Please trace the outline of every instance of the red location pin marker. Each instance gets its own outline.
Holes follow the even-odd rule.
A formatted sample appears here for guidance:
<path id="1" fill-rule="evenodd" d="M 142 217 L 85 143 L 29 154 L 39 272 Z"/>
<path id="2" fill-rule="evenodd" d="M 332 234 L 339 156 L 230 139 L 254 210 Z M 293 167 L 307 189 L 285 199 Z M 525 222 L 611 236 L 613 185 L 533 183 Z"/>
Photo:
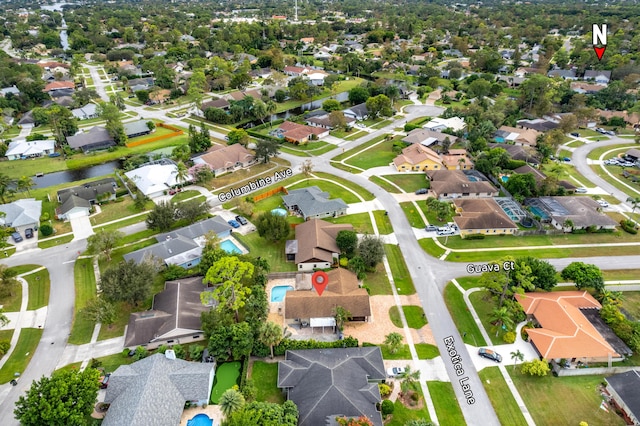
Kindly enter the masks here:
<path id="1" fill-rule="evenodd" d="M 325 272 L 321 271 L 316 271 L 312 276 L 311 280 L 314 287 L 319 296 L 321 296 L 328 284 L 329 280 L 328 276 Z"/>

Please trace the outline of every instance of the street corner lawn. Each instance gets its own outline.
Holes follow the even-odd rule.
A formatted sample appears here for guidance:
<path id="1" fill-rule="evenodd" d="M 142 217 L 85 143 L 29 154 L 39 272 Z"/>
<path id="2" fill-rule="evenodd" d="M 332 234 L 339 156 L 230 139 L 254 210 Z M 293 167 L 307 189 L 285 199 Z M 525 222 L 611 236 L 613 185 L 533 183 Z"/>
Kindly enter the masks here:
<path id="1" fill-rule="evenodd" d="M 427 324 L 427 320 L 423 310 L 421 306 L 410 305 L 406 306 L 401 306 L 404 313 L 407 323 L 410 328 L 419 329 Z M 392 306 L 389 310 L 389 315 L 392 322 L 396 327 L 402 328 L 402 323 L 401 318 L 399 312 L 398 306 Z"/>

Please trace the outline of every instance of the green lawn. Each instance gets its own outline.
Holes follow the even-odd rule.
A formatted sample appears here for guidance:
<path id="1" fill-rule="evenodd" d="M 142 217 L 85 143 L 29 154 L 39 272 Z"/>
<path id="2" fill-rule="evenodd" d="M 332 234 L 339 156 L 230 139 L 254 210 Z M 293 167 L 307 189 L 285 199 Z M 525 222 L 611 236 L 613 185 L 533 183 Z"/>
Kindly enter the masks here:
<path id="1" fill-rule="evenodd" d="M 38 173 L 51 173 L 53 172 L 67 170 L 68 166 L 63 157 L 51 158 L 47 156 L 44 157 L 25 160 L 3 161 L 2 165 L 2 173 L 13 179 L 18 179 L 24 176 L 34 177 Z"/>
<path id="2" fill-rule="evenodd" d="M 385 180 L 377 176 L 370 176 L 369 180 L 379 186 L 384 190 L 390 193 L 401 193 L 401 191 L 393 185 L 388 182 Z"/>
<path id="3" fill-rule="evenodd" d="M 418 240 L 419 245 L 422 247 L 425 252 L 433 257 L 438 258 L 443 255 L 446 251 L 435 243 L 435 241 L 431 238 L 426 238 Z"/>
<path id="4" fill-rule="evenodd" d="M 437 346 L 425 343 L 418 343 L 414 345 L 419 359 L 432 359 L 437 357 L 440 355 L 439 350 Z"/>
<path id="5" fill-rule="evenodd" d="M 501 329 L 495 329 L 495 326 L 491 324 L 490 320 L 493 310 L 497 307 L 497 303 L 491 298 L 489 292 L 486 290 L 481 290 L 470 294 L 469 298 L 480 319 L 483 326 L 491 339 L 493 344 L 504 344 L 502 337 L 505 332 Z M 496 337 L 496 331 L 498 331 L 498 335 Z"/>
<path id="6" fill-rule="evenodd" d="M 277 385 L 278 367 L 278 363 L 269 363 L 261 361 L 254 361 L 252 368 L 251 379 L 256 388 L 256 399 L 257 401 L 281 404 L 286 400 Z"/>
<path id="7" fill-rule="evenodd" d="M 445 216 L 440 221 L 435 212 L 431 211 L 427 206 L 426 201 L 418 201 L 416 202 L 431 225 L 441 226 L 453 221 L 454 214 L 451 211 Z"/>
<path id="8" fill-rule="evenodd" d="M 134 357 L 130 357 L 125 354 L 121 353 L 117 353 L 103 357 L 96 358 L 100 363 L 105 372 L 109 373 L 114 371 L 121 365 L 129 365 L 135 361 Z"/>
<path id="9" fill-rule="evenodd" d="M 397 155 L 397 154 L 392 151 L 394 140 L 389 140 L 380 143 L 374 147 L 365 150 L 361 150 L 359 154 L 344 162 L 346 163 L 363 169 L 367 169 L 380 166 L 386 166 L 390 164 Z"/>
<path id="10" fill-rule="evenodd" d="M 96 284 L 92 260 L 88 258 L 81 258 L 76 261 L 74 269 L 75 293 L 75 297 L 74 314 L 71 332 L 69 339 L 69 344 L 84 344 L 90 342 L 95 323 L 79 313 L 96 294 Z"/>
<path id="11" fill-rule="evenodd" d="M 22 299 L 22 286 L 18 283 L 13 289 L 9 295 L 3 298 L 0 298 L 0 303 L 3 307 L 3 312 L 19 312 L 21 307 Z"/>
<path id="12" fill-rule="evenodd" d="M 388 135 L 384 134 L 386 135 L 381 135 L 374 138 L 367 142 L 340 154 L 332 158 L 332 160 L 338 162 L 347 158 L 355 154 L 357 154 L 376 144 L 381 141 L 385 140 Z"/>
<path id="13" fill-rule="evenodd" d="M 465 277 L 461 277 L 456 279 L 456 280 L 460 286 L 466 290 L 477 287 L 481 287 L 479 283 L 480 277 L 478 276 L 467 276 Z"/>
<path id="14" fill-rule="evenodd" d="M 21 265 L 9 268 L 13 271 L 18 275 L 24 274 L 33 270 L 42 267 L 39 265 L 32 264 L 29 264 L 25 265 Z"/>
<path id="15" fill-rule="evenodd" d="M 640 320 L 640 292 L 636 291 L 630 292 L 624 292 L 622 302 L 622 306 L 626 312 L 628 312 L 636 321 Z"/>
<path id="16" fill-rule="evenodd" d="M 409 420 L 416 419 L 423 419 L 428 420 L 430 419 L 429 415 L 420 386 L 416 384 L 414 387 L 414 391 L 420 393 L 420 400 L 423 408 L 417 409 L 407 407 L 398 399 L 394 404 L 394 412 L 391 419 L 388 423 L 384 422 L 386 426 L 404 426 Z"/>
<path id="17" fill-rule="evenodd" d="M 102 224 L 116 220 L 126 218 L 132 215 L 137 214 L 142 212 L 135 207 L 134 201 L 129 195 L 121 197 L 112 202 L 106 203 L 100 206 L 101 212 L 98 214 L 90 218 L 92 226 Z M 150 199 L 145 205 L 145 210 L 151 210 L 155 205 Z M 198 191 L 192 191 L 197 193 L 193 195 L 199 195 Z"/>
<path id="18" fill-rule="evenodd" d="M 395 353 L 391 353 L 385 345 L 380 345 L 381 350 L 383 359 L 392 360 L 410 360 L 412 359 L 409 347 L 410 346 L 406 344 L 401 345 Z"/>
<path id="19" fill-rule="evenodd" d="M 416 207 L 414 206 L 412 202 L 404 202 L 399 204 L 404 212 L 411 226 L 415 228 L 424 228 L 425 224 L 423 220 L 419 214 Z"/>
<path id="20" fill-rule="evenodd" d="M 351 192 L 336 184 L 328 181 L 310 178 L 302 182 L 300 182 L 287 188 L 289 191 L 297 189 L 306 188 L 313 186 L 317 186 L 321 190 L 330 194 L 330 198 L 333 199 L 339 198 L 348 204 L 360 202 L 359 198 Z"/>
<path id="21" fill-rule="evenodd" d="M 608 171 L 613 175 L 613 177 L 606 173 L 602 170 L 601 166 L 595 165 L 590 165 L 591 169 L 600 177 L 620 190 L 627 194 L 631 194 L 637 196 L 640 192 L 640 187 L 638 182 L 634 183 L 630 179 L 622 177 L 622 167 L 616 166 L 606 166 Z M 633 190 L 623 185 L 622 182 L 623 182 L 630 186 Z"/>
<path id="22" fill-rule="evenodd" d="M 48 269 L 44 269 L 34 273 L 26 275 L 23 277 L 28 283 L 29 296 L 28 301 L 27 310 L 34 310 L 48 305 L 50 290 L 50 279 Z"/>
<path id="23" fill-rule="evenodd" d="M 12 337 L 14 331 L 13 329 L 10 329 L 6 330 L 0 330 L 0 341 L 5 340 L 10 341 Z"/>
<path id="24" fill-rule="evenodd" d="M 520 374 L 519 369 L 515 371 L 512 366 L 506 367 L 514 383 L 537 424 L 542 425 L 561 424 L 576 425 L 583 421 L 596 425 L 625 425 L 624 421 L 611 408 L 608 413 L 599 408 L 602 400 L 601 396 L 603 375 L 585 376 L 554 377 L 550 374 L 544 377 L 536 377 Z M 562 401 L 561 410 L 557 407 L 558 401 Z"/>
<path id="25" fill-rule="evenodd" d="M 483 262 L 492 261 L 507 256 L 517 256 L 515 257 L 535 255 L 540 258 L 558 258 L 581 257 L 593 257 L 602 255 L 602 247 L 555 248 L 530 250 L 519 250 L 520 254 L 512 250 L 507 249 L 495 251 L 484 252 L 480 251 L 459 253 L 453 252 L 447 257 L 447 261 L 464 262 Z M 637 254 L 637 246 L 607 247 L 607 255 L 611 256 L 628 255 L 633 255 Z"/>
<path id="26" fill-rule="evenodd" d="M 423 310 L 421 306 L 411 305 L 403 305 L 402 308 L 409 328 L 420 329 L 428 323 L 425 315 Z M 389 310 L 389 315 L 392 322 L 395 326 L 401 328 L 403 327 L 399 311 L 397 306 L 392 306 Z"/>
<path id="27" fill-rule="evenodd" d="M 360 195 L 365 201 L 369 201 L 375 199 L 374 195 L 364 188 L 350 181 L 334 175 L 327 173 L 316 171 L 314 171 L 313 174 L 318 177 L 328 179 L 345 186 L 349 188 Z"/>
<path id="28" fill-rule="evenodd" d="M 354 214 L 346 215 L 333 218 L 325 218 L 326 221 L 336 224 L 349 224 L 353 225 L 355 232 L 363 234 L 367 233 L 369 234 L 373 234 L 373 228 L 370 217 L 368 213 L 356 213 Z"/>
<path id="29" fill-rule="evenodd" d="M 42 249 L 44 249 L 68 243 L 68 242 L 72 241 L 73 237 L 74 237 L 73 234 L 68 234 L 70 235 L 65 235 L 55 238 L 45 240 L 41 241 L 38 242 L 38 247 Z"/>
<path id="30" fill-rule="evenodd" d="M 123 336 L 125 327 L 130 319 L 130 315 L 134 310 L 134 307 L 124 302 L 115 303 L 116 313 L 116 318 L 113 324 L 109 325 L 102 324 L 98 336 L 98 340 L 104 340 L 116 337 Z M 141 307 L 137 307 L 135 310 L 141 310 Z"/>
<path id="31" fill-rule="evenodd" d="M 369 288 L 369 293 L 371 296 L 384 295 L 389 295 L 394 293 L 391 290 L 391 283 L 389 283 L 389 279 L 383 265 L 381 263 L 376 266 L 375 272 L 367 272 L 367 275 L 363 281 L 363 284 Z"/>
<path id="32" fill-rule="evenodd" d="M 626 150 L 637 146 L 633 144 L 620 144 L 618 145 L 613 145 L 596 148 L 589 153 L 587 158 L 595 160 L 598 160 L 602 154 L 609 151 L 608 157 L 604 158 L 605 159 L 615 156 L 621 152 Z"/>
<path id="33" fill-rule="evenodd" d="M 42 335 L 43 329 L 23 328 L 22 327 L 18 341 L 12 353 L 0 371 L 0 384 L 6 383 L 13 379 L 16 372 L 21 373 L 25 370 L 34 354 Z"/>
<path id="34" fill-rule="evenodd" d="M 377 210 L 372 212 L 375 219 L 379 234 L 384 235 L 390 234 L 393 232 L 393 228 L 388 216 L 385 211 Z"/>
<path id="35" fill-rule="evenodd" d="M 394 183 L 400 187 L 406 192 L 414 192 L 419 189 L 428 187 L 426 176 L 424 173 L 417 174 L 409 173 L 403 174 L 385 175 L 381 177 L 386 179 Z"/>
<path id="36" fill-rule="evenodd" d="M 518 405 L 499 370 L 499 367 L 487 367 L 478 372 L 481 380 L 499 420 L 502 425 L 517 426 L 526 426 L 527 424 Z M 572 394 L 566 394 L 557 400 L 551 403 L 554 410 L 558 410 L 559 401 L 562 401 L 562 409 L 565 409 L 564 401 L 573 397 L 566 397 Z M 518 389 L 522 396 L 522 391 L 518 386 Z M 553 422 L 548 424 L 561 424 Z M 532 408 L 528 406 L 530 413 Z M 578 424 L 579 422 L 566 424 Z M 542 425 L 546 423 L 538 423 Z"/>
<path id="37" fill-rule="evenodd" d="M 415 294 L 416 291 L 411 277 L 407 268 L 406 263 L 400 249 L 397 245 L 389 244 L 385 244 L 385 250 L 396 288 L 399 294 L 407 295 L 411 294 Z"/>
<path id="38" fill-rule="evenodd" d="M 235 361 L 231 362 L 226 362 L 221 364 L 216 367 L 214 383 L 213 386 L 210 399 L 211 403 L 217 404 L 221 395 L 228 389 L 237 384 L 239 384 L 239 380 L 241 365 L 241 361 Z"/>
<path id="39" fill-rule="evenodd" d="M 456 426 L 466 424 L 461 410 L 456 398 L 452 384 L 449 382 L 429 381 L 426 383 L 429 390 L 429 393 L 433 401 L 440 426 Z"/>
<path id="40" fill-rule="evenodd" d="M 246 246 L 249 250 L 251 256 L 260 256 L 269 262 L 272 272 L 281 272 L 294 271 L 296 270 L 296 266 L 294 262 L 287 262 L 284 250 L 285 241 L 275 242 L 268 241 L 259 236 L 257 232 L 253 232 L 245 235 L 234 234 L 234 237 Z"/>
<path id="41" fill-rule="evenodd" d="M 445 288 L 443 296 L 448 309 L 459 332 L 462 336 L 465 343 L 476 346 L 484 346 L 486 343 L 464 301 L 462 293 L 450 282 Z"/>

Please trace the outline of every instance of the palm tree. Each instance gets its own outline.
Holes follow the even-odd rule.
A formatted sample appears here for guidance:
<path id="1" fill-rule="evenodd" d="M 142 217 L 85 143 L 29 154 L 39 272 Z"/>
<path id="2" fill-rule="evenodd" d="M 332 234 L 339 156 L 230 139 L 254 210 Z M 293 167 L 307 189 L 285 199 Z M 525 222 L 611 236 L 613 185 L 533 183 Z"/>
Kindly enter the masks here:
<path id="1" fill-rule="evenodd" d="M 351 314 L 348 310 L 341 306 L 336 306 L 334 310 L 334 316 L 336 324 L 337 327 L 340 332 L 343 330 L 345 322 L 347 322 L 351 316 Z"/>
<path id="2" fill-rule="evenodd" d="M 389 352 L 393 354 L 397 353 L 398 350 L 403 340 L 403 336 L 399 333 L 393 332 L 385 336 L 384 344 L 388 347 Z"/>
<path id="3" fill-rule="evenodd" d="M 16 189 L 21 192 L 27 191 L 29 196 L 30 196 L 30 189 L 34 187 L 35 183 L 31 177 L 27 176 L 22 176 L 16 183 Z"/>
<path id="4" fill-rule="evenodd" d="M 420 370 L 412 371 L 410 365 L 406 365 L 404 372 L 400 375 L 401 381 L 401 389 L 403 393 L 408 393 L 412 388 L 414 383 L 418 382 L 420 378 Z"/>
<path id="5" fill-rule="evenodd" d="M 177 163 L 176 181 L 180 184 L 184 183 L 188 178 L 189 176 L 187 166 L 182 162 L 181 161 Z"/>
<path id="6" fill-rule="evenodd" d="M 270 321 L 261 324 L 260 332 L 259 341 L 265 345 L 269 346 L 270 350 L 270 355 L 273 360 L 274 357 L 274 352 L 273 348 L 277 345 L 283 340 L 284 336 L 282 329 L 279 325 Z"/>
<path id="7" fill-rule="evenodd" d="M 506 306 L 502 306 L 504 307 L 496 308 L 492 311 L 491 323 L 496 325 L 496 337 L 498 336 L 500 328 L 503 327 L 508 331 L 512 329 L 514 324 L 513 320 L 509 311 Z"/>
<path id="8" fill-rule="evenodd" d="M 622 302 L 625 296 L 620 292 L 615 292 L 605 289 L 600 293 L 600 301 L 603 306 L 609 304 L 619 306 Z"/>
<path id="9" fill-rule="evenodd" d="M 245 400 L 242 394 L 236 389 L 230 388 L 225 391 L 221 396 L 218 403 L 223 414 L 227 417 L 234 412 L 242 408 L 245 404 Z"/>
<path id="10" fill-rule="evenodd" d="M 628 197 L 626 201 L 631 203 L 632 205 L 632 213 L 633 213 L 640 203 L 640 197 Z"/>
<path id="11" fill-rule="evenodd" d="M 8 176 L 0 172 L 0 199 L 2 203 L 6 203 L 6 196 L 10 196 L 13 191 L 10 187 L 16 182 Z"/>
<path id="12" fill-rule="evenodd" d="M 271 128 L 272 126 L 272 118 L 273 114 L 277 111 L 277 104 L 271 99 L 269 99 L 266 103 L 266 111 L 269 115 L 270 125 Z"/>
<path id="13" fill-rule="evenodd" d="M 522 362 L 524 359 L 524 355 L 520 350 L 516 350 L 511 352 L 511 357 L 514 361 L 514 368 L 515 366 L 517 361 L 518 361 Z"/>

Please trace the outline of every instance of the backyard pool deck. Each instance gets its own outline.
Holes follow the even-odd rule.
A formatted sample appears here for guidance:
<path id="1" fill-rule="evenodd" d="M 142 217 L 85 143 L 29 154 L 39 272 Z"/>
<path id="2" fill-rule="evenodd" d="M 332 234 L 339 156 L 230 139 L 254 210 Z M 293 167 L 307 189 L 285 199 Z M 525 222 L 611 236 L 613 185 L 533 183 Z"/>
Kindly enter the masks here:
<path id="1" fill-rule="evenodd" d="M 184 410 L 180 422 L 180 426 L 187 426 L 187 422 L 191 419 L 198 414 L 204 413 L 210 417 L 213 421 L 213 426 L 221 426 L 224 416 L 219 406 L 210 404 L 205 407 L 192 407 Z"/>

